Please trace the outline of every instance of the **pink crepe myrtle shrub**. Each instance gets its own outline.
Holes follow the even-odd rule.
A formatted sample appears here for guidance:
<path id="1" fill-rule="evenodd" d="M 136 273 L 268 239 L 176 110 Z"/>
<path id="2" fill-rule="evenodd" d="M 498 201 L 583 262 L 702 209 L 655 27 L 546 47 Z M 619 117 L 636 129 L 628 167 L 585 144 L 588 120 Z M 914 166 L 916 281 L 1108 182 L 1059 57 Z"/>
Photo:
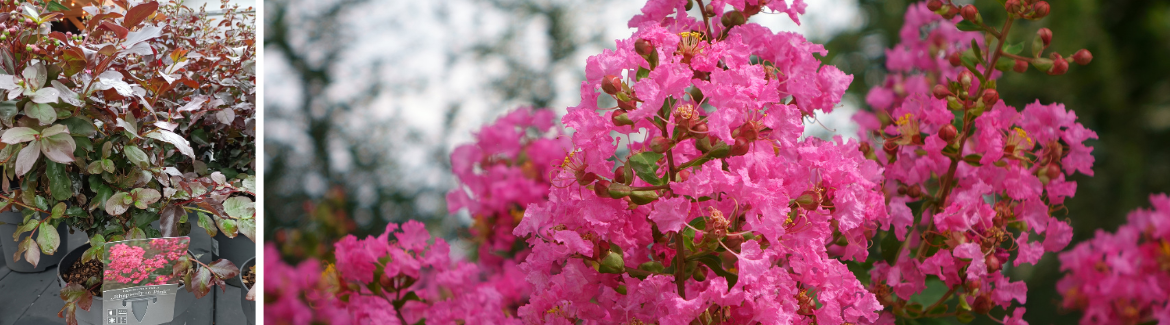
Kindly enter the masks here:
<path id="1" fill-rule="evenodd" d="M 145 243 L 121 242 L 110 244 L 104 272 L 103 290 L 108 290 L 130 286 L 145 285 L 157 285 L 175 282 L 179 278 L 172 276 L 171 266 L 186 254 L 189 241 L 186 237 L 174 237 L 170 238 L 158 238 L 145 240 Z"/>
<path id="2" fill-rule="evenodd" d="M 564 179 L 554 180 L 552 172 L 568 149 L 568 139 L 561 136 L 555 125 L 555 115 L 552 111 L 527 108 L 520 108 L 510 112 L 475 133 L 475 143 L 459 146 L 451 154 L 453 172 L 459 180 L 459 185 L 447 194 L 448 208 L 451 214 L 466 208 L 475 221 L 470 230 L 477 247 L 477 264 L 506 301 L 512 311 L 526 302 L 531 290 L 517 266 L 529 252 L 527 245 L 513 234 L 513 229 L 529 204 L 545 202 L 553 182 L 564 183 Z"/>
<path id="3" fill-rule="evenodd" d="M 267 245 L 265 267 L 266 322 L 274 324 L 309 324 L 315 322 L 334 324 L 415 324 L 423 320 L 435 324 L 475 323 L 506 324 L 519 322 L 507 314 L 503 297 L 495 285 L 481 281 L 481 272 L 476 264 L 452 261 L 449 256 L 450 247 L 443 239 L 435 238 L 433 243 L 423 224 L 417 221 L 407 221 L 399 231 L 397 223 L 388 225 L 384 234 L 359 240 L 351 234 L 334 244 L 336 261 L 332 263 L 310 259 L 293 266 L 284 263 L 273 245 Z"/>
<path id="4" fill-rule="evenodd" d="M 1050 67 L 1052 60 L 1040 58 L 1050 39 L 1042 29 L 1033 45 L 1033 58 L 1016 55 L 1023 46 L 1005 46 L 1006 36 L 1015 20 L 1043 18 L 1034 5 L 1043 1 L 1010 2 L 1004 6 L 1009 16 L 1001 30 L 985 25 L 975 6 L 960 7 L 937 0 L 910 6 L 902 33 L 902 43 L 888 51 L 887 67 L 893 72 L 886 82 L 870 91 L 866 101 L 874 111 L 860 113 L 854 118 L 860 123 L 866 157 L 882 165 L 885 195 L 894 228 L 882 239 L 883 260 L 873 264 L 870 287 L 892 317 L 882 319 L 956 316 L 967 321 L 998 306 L 1004 310 L 1004 316 L 991 316 L 1002 323 L 1021 323 L 1024 309 L 1015 304 L 1025 304 L 1027 288 L 1023 281 L 1010 281 L 1003 272 L 1006 266 L 1036 263 L 1045 252 L 1060 252 L 1072 239 L 1069 223 L 1052 215 L 1062 210 L 1064 200 L 1074 195 L 1077 183 L 1067 178 L 1075 172 L 1091 176 L 1093 159 L 1084 141 L 1098 136 L 1077 122 L 1076 114 L 1059 104 L 1030 103 L 1020 111 L 1000 100 L 995 81 L 1002 72 L 1019 71 L 1030 64 L 1050 74 L 1062 74 Z M 950 290 L 930 306 L 911 301 L 911 297 L 927 289 L 927 278 L 936 278 Z M 955 309 L 950 308 L 952 298 L 957 301 Z"/>
<path id="5" fill-rule="evenodd" d="M 805 6 L 801 1 L 715 1 L 708 7 L 701 2 L 651 0 L 629 24 L 637 29 L 631 38 L 617 41 L 617 49 L 588 58 L 580 105 L 568 109 L 561 122 L 573 129 L 572 150 L 559 166 L 558 177 L 569 181 L 554 184 L 547 203 L 530 205 L 514 234 L 527 237 L 532 250 L 521 267 L 536 289 L 529 303 L 518 311 L 527 323 L 711 323 L 868 323 L 877 320 L 878 301 L 837 258 L 865 260 L 872 233 L 890 225 L 880 187 L 881 169 L 862 155 L 856 141 L 803 139 L 801 117 L 832 110 L 853 78 L 832 66 L 822 66 L 813 54 L 825 55 L 825 49 L 793 33 L 777 33 L 745 20 L 764 10 L 787 13 L 795 19 Z M 598 99 L 603 92 L 617 101 L 617 107 L 599 108 Z M 700 15 L 687 13 L 693 5 Z"/>
<path id="6" fill-rule="evenodd" d="M 1094 238 L 1079 244 L 1071 250 L 1060 254 L 1061 270 L 1067 273 L 1057 284 L 1057 289 L 1064 297 L 1062 308 L 1084 311 L 1080 324 L 1109 324 L 1170 323 L 1170 256 L 1170 198 L 1165 193 L 1150 196 L 1153 209 L 1138 209 L 1128 215 L 1128 222 L 1112 234 L 1099 229 Z"/>

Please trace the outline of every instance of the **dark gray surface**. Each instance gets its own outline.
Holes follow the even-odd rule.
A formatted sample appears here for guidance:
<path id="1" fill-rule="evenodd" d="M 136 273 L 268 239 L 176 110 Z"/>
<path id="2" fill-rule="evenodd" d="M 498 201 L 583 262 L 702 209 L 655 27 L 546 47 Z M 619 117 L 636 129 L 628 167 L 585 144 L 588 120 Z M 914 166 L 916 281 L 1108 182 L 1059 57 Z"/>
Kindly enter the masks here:
<path id="1" fill-rule="evenodd" d="M 25 273 L 11 272 L 0 258 L 0 325 L 18 325 L 65 324 L 65 320 L 56 316 L 65 303 L 59 297 L 60 287 L 56 280 L 57 266 L 51 267 L 40 273 Z M 227 286 L 227 292 L 216 286 L 209 295 L 197 300 L 195 304 L 188 309 L 187 313 L 191 316 L 187 324 L 198 325 L 209 324 L 242 325 L 246 323 L 239 299 L 239 288 Z M 211 239 L 201 229 L 195 228 L 191 233 L 191 250 L 197 255 L 202 254 L 201 261 L 211 258 Z M 67 246 L 69 250 L 82 246 L 88 241 L 84 233 L 78 232 L 68 235 Z"/>

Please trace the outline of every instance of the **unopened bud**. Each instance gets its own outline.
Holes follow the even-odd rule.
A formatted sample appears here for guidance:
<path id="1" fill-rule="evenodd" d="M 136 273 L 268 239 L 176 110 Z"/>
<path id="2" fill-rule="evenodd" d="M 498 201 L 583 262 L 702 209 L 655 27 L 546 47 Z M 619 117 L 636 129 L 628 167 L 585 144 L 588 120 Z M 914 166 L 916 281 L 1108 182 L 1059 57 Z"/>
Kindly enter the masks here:
<path id="1" fill-rule="evenodd" d="M 721 23 L 725 26 L 730 28 L 731 27 L 741 25 L 745 23 L 745 19 L 742 13 L 738 11 L 731 11 L 723 14 L 721 19 Z"/>
<path id="2" fill-rule="evenodd" d="M 1088 65 L 1093 59 L 1092 53 L 1085 49 L 1081 49 L 1072 56 L 1075 62 L 1080 65 Z"/>
<path id="3" fill-rule="evenodd" d="M 1002 267 L 1002 263 L 998 257 L 994 254 L 988 254 L 985 258 L 985 262 L 987 266 L 988 272 L 992 273 L 1000 271 Z"/>
<path id="4" fill-rule="evenodd" d="M 809 210 L 814 210 L 818 207 L 821 200 L 820 194 L 813 190 L 806 190 L 796 199 L 796 203 L 802 208 Z"/>
<path id="5" fill-rule="evenodd" d="M 950 110 L 959 110 L 964 108 L 964 104 L 961 102 L 955 97 L 948 97 L 947 100 L 947 108 Z"/>
<path id="6" fill-rule="evenodd" d="M 631 202 L 638 205 L 644 205 L 656 201 L 659 197 L 658 193 L 654 191 L 633 191 L 630 195 Z"/>
<path id="7" fill-rule="evenodd" d="M 1018 73 L 1022 73 L 1026 72 L 1029 63 L 1023 60 L 1017 60 L 1012 68 L 1012 70 Z"/>
<path id="8" fill-rule="evenodd" d="M 594 189 L 595 193 L 598 197 L 606 198 L 610 198 L 609 191 L 610 182 L 606 180 L 602 179 L 597 181 L 594 185 Z"/>
<path id="9" fill-rule="evenodd" d="M 982 95 L 982 99 L 985 105 L 993 105 L 999 101 L 999 95 L 997 90 L 993 89 L 986 89 Z"/>
<path id="10" fill-rule="evenodd" d="M 937 11 L 942 8 L 943 3 L 939 0 L 932 0 L 927 3 L 927 5 L 928 9 L 932 11 Z"/>
<path id="11" fill-rule="evenodd" d="M 921 191 L 921 187 L 919 185 L 915 184 L 907 188 L 907 192 L 906 194 L 910 197 L 916 199 L 920 197 L 922 193 Z"/>
<path id="12" fill-rule="evenodd" d="M 734 145 L 730 149 L 730 156 L 741 156 L 747 154 L 750 149 L 751 142 L 747 140 L 743 137 L 736 137 Z"/>
<path id="13" fill-rule="evenodd" d="M 1049 47 L 1053 36 L 1052 31 L 1048 28 L 1041 28 L 1037 31 L 1037 35 L 1042 41 L 1043 47 L 1045 48 Z"/>
<path id="14" fill-rule="evenodd" d="M 673 145 L 673 141 L 669 138 L 658 136 L 651 140 L 650 147 L 653 152 L 660 153 L 664 153 L 671 149 Z"/>
<path id="15" fill-rule="evenodd" d="M 960 74 L 958 78 L 961 86 L 963 90 L 970 89 L 971 85 L 975 78 L 974 74 L 967 70 L 963 70 Z"/>
<path id="16" fill-rule="evenodd" d="M 1045 1 L 1038 1 L 1032 5 L 1033 13 L 1030 18 L 1033 19 L 1039 19 L 1043 18 L 1049 14 L 1050 8 L 1049 4 Z"/>
<path id="17" fill-rule="evenodd" d="M 951 65 L 955 67 L 958 67 L 962 65 L 961 54 L 960 52 L 954 52 L 948 56 L 948 60 Z"/>
<path id="18" fill-rule="evenodd" d="M 1021 5 L 1019 0 L 1007 0 L 1005 3 L 1005 8 L 1008 12 L 1013 13 L 1019 13 L 1020 9 L 1021 9 Z"/>
<path id="19" fill-rule="evenodd" d="M 1060 177 L 1061 171 L 1061 166 L 1055 162 L 1051 162 L 1046 166 L 1047 170 L 1046 171 L 1046 175 L 1050 180 L 1054 180 Z"/>
<path id="20" fill-rule="evenodd" d="M 634 125 L 635 123 L 628 117 L 628 113 L 620 111 L 615 111 L 611 119 L 614 124 L 618 126 Z"/>
<path id="21" fill-rule="evenodd" d="M 1038 70 L 1046 72 L 1053 68 L 1054 64 L 1053 60 L 1045 58 L 1037 58 L 1032 61 L 1032 65 Z"/>
<path id="22" fill-rule="evenodd" d="M 581 173 L 579 172 L 577 176 L 577 183 L 582 186 L 586 186 L 592 183 L 598 179 L 597 175 L 591 172 Z"/>
<path id="23" fill-rule="evenodd" d="M 707 132 L 708 130 L 706 122 L 702 122 L 694 125 L 690 128 L 694 131 L 694 136 L 699 139 L 705 139 L 707 136 Z"/>
<path id="24" fill-rule="evenodd" d="M 991 300 L 984 295 L 980 295 L 974 300 L 974 304 L 972 304 L 972 311 L 978 314 L 986 314 L 992 309 L 993 305 Z"/>
<path id="25" fill-rule="evenodd" d="M 945 86 L 940 84 L 934 86 L 932 90 L 933 96 L 937 99 L 944 99 L 950 96 L 955 95 Z"/>
<path id="26" fill-rule="evenodd" d="M 608 94 L 612 95 L 616 94 L 622 90 L 622 82 L 619 76 L 612 75 L 607 75 L 603 77 L 601 85 L 603 91 Z"/>
<path id="27" fill-rule="evenodd" d="M 968 4 L 962 7 L 960 11 L 962 17 L 966 20 L 971 22 L 978 23 L 977 19 L 979 14 L 977 8 L 973 5 Z"/>
<path id="28" fill-rule="evenodd" d="M 944 5 L 943 9 L 946 12 L 942 14 L 943 17 L 949 20 L 949 19 L 953 19 L 959 12 L 959 8 L 954 6 L 948 5 Z"/>
<path id="29" fill-rule="evenodd" d="M 1059 53 L 1053 52 L 1051 56 L 1053 64 L 1051 68 L 1046 72 L 1050 75 L 1061 75 L 1067 72 L 1069 67 L 1068 61 L 1063 59 Z"/>
<path id="30" fill-rule="evenodd" d="M 622 254 L 613 251 L 609 251 L 602 260 L 599 265 L 598 272 L 603 273 L 620 274 L 625 272 L 625 266 Z"/>
<path id="31" fill-rule="evenodd" d="M 643 39 L 639 39 L 635 44 L 635 49 L 637 53 L 643 56 L 649 56 L 655 49 L 651 42 L 647 40 Z"/>
<path id="32" fill-rule="evenodd" d="M 615 172 L 615 182 L 623 184 L 628 185 L 632 183 L 633 177 L 632 169 L 628 165 L 624 165 L 619 167 Z"/>
<path id="33" fill-rule="evenodd" d="M 899 148 L 898 144 L 897 144 L 892 141 L 886 141 L 883 145 L 883 149 L 888 155 L 892 156 L 897 154 Z"/>
<path id="34" fill-rule="evenodd" d="M 677 177 L 677 181 L 680 182 L 685 182 L 690 179 L 691 173 L 689 169 L 685 169 L 683 170 L 678 172 Z"/>
<path id="35" fill-rule="evenodd" d="M 940 128 L 938 132 L 938 136 L 944 141 L 948 143 L 951 143 L 957 135 L 957 131 L 956 127 L 952 124 L 947 124 Z"/>
<path id="36" fill-rule="evenodd" d="M 636 109 L 636 100 L 632 99 L 628 100 L 620 100 L 619 98 L 618 103 L 618 108 L 624 111 L 627 111 Z"/>

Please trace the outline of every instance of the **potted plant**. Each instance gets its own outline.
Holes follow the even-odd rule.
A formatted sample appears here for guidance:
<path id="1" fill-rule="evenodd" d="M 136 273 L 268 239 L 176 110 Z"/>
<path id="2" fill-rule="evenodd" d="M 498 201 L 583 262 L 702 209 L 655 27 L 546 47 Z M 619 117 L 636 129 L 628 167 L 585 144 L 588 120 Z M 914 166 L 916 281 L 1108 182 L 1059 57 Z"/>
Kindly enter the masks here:
<path id="1" fill-rule="evenodd" d="M 0 1 L 0 99 L 7 100 L 0 107 L 0 187 L 13 206 L 49 215 L 45 219 L 26 217 L 19 229 L 65 224 L 88 234 L 91 245 L 78 260 L 85 263 L 103 255 L 101 242 L 130 239 L 178 236 L 188 233 L 196 222 L 205 229 L 255 236 L 254 173 L 249 168 L 226 176 L 227 169 L 209 170 L 209 162 L 220 163 L 228 159 L 251 160 L 229 154 L 252 155 L 254 151 L 238 150 L 254 142 L 254 68 L 251 62 L 255 41 L 217 42 L 212 40 L 244 36 L 218 29 L 224 23 L 244 25 L 231 19 L 212 24 L 203 11 L 195 11 L 178 3 L 160 7 L 156 1 L 130 5 L 123 1 L 113 1 L 114 6 L 88 7 L 84 26 L 77 33 L 54 31 L 50 27 L 66 8 L 55 3 L 41 0 L 17 4 Z M 203 264 L 187 255 L 175 272 L 197 299 L 238 274 L 236 266 L 226 259 Z M 93 296 L 82 283 L 70 283 L 62 288 L 61 297 L 67 301 L 61 315 L 73 325 L 77 306 L 85 310 Z M 24 245 L 46 254 L 61 243 L 50 239 Z M 225 132 L 237 135 L 232 142 L 212 142 L 198 135 Z M 68 274 L 74 265 L 65 262 L 60 269 Z M 225 126 L 219 129 L 208 127 L 217 123 Z"/>
<path id="2" fill-rule="evenodd" d="M 255 259 L 254 257 L 241 264 L 240 278 L 236 279 L 241 283 L 241 297 L 242 308 L 246 318 L 247 324 L 251 325 L 255 323 L 255 297 L 256 271 Z"/>

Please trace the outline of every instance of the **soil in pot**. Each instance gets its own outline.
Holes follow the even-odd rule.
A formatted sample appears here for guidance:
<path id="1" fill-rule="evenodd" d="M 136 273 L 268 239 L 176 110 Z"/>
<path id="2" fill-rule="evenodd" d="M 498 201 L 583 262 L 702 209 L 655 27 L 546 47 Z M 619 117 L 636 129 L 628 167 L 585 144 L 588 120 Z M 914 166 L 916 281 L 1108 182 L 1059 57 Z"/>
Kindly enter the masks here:
<path id="1" fill-rule="evenodd" d="M 255 283 L 256 274 L 255 273 L 255 266 L 247 267 L 243 272 L 242 278 L 245 285 L 245 290 L 248 288 L 252 288 Z"/>
<path id="2" fill-rule="evenodd" d="M 86 283 L 88 279 L 95 277 L 99 279 L 99 283 L 103 273 L 102 274 L 104 268 L 100 260 L 95 259 L 87 262 L 80 262 L 74 263 L 72 267 L 62 273 L 62 276 L 67 283 L 75 283 L 82 284 Z M 101 297 L 100 284 L 87 289 L 95 296 Z"/>

